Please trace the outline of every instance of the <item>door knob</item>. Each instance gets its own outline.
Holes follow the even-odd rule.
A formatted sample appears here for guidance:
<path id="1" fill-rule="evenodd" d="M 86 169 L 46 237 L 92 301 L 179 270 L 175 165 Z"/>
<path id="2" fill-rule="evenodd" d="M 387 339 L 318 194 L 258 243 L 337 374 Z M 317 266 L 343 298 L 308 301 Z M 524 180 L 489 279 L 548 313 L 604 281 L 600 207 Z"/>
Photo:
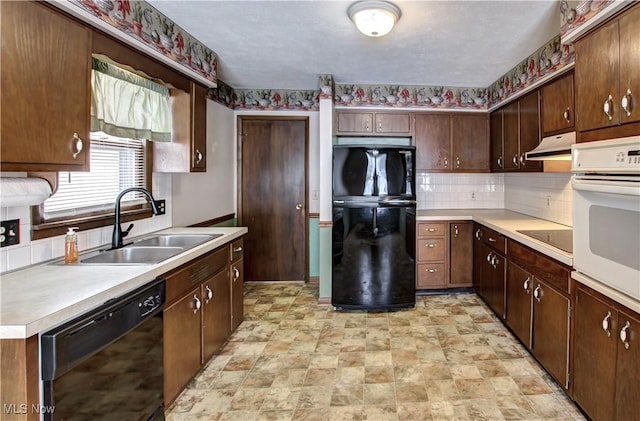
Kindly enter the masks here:
<path id="1" fill-rule="evenodd" d="M 301 210 L 303 207 L 304 206 L 300 203 L 299 203 L 297 204 L 296 205 L 296 210 Z"/>

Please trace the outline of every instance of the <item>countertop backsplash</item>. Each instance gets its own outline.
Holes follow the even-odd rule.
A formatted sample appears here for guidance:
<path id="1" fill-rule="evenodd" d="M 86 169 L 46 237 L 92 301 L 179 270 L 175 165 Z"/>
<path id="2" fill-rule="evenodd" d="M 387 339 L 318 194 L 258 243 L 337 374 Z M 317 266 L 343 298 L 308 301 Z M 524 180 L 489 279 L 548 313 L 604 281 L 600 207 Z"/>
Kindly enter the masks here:
<path id="1" fill-rule="evenodd" d="M 20 219 L 20 244 L 0 249 L 0 273 L 14 270 L 64 256 L 64 235 L 31 241 L 31 215 L 29 206 L 0 208 L 0 216 L 2 220 L 13 219 Z M 154 173 L 152 191 L 155 198 L 166 200 L 166 214 L 135 221 L 131 236 L 135 237 L 170 227 L 172 226 L 171 201 L 172 194 L 171 174 L 165 173 Z M 110 243 L 113 229 L 113 225 L 78 232 L 79 252 Z"/>
<path id="2" fill-rule="evenodd" d="M 573 192 L 571 185 L 571 173 L 537 173 L 533 174 L 517 173 L 506 173 L 504 177 L 504 208 L 565 225 L 572 226 Z"/>
<path id="3" fill-rule="evenodd" d="M 500 209 L 504 207 L 504 179 L 503 174 L 481 174 L 469 173 L 459 174 L 437 173 L 426 173 L 418 172 L 416 178 L 417 202 L 417 209 Z"/>

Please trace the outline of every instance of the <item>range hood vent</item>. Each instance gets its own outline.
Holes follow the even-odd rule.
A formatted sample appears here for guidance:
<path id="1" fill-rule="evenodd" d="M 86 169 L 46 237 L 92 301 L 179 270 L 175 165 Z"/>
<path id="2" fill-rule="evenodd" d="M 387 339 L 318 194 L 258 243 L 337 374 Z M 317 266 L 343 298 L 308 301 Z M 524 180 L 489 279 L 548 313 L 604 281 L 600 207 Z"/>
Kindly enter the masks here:
<path id="1" fill-rule="evenodd" d="M 571 146 L 576 142 L 576 132 L 570 132 L 562 134 L 543 138 L 539 145 L 534 149 L 524 154 L 527 160 L 535 161 L 554 160 L 571 160 Z"/>

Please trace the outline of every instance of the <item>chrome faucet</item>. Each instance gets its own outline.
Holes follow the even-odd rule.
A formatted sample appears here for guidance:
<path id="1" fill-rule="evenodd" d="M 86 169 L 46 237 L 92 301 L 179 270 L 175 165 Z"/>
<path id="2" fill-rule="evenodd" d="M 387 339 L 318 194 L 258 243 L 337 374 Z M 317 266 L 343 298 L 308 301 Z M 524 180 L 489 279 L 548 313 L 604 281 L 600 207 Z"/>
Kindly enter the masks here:
<path id="1" fill-rule="evenodd" d="M 114 227 L 112 237 L 112 249 L 117 249 L 123 247 L 123 238 L 128 235 L 134 224 L 130 224 L 127 229 L 123 231 L 120 224 L 120 216 L 121 198 L 128 193 L 133 191 L 137 191 L 145 195 L 147 200 L 150 204 L 153 215 L 158 215 L 159 211 L 156 205 L 155 200 L 149 191 L 143 188 L 137 187 L 133 187 L 122 190 L 118 195 L 116 199 L 115 206 Z"/>

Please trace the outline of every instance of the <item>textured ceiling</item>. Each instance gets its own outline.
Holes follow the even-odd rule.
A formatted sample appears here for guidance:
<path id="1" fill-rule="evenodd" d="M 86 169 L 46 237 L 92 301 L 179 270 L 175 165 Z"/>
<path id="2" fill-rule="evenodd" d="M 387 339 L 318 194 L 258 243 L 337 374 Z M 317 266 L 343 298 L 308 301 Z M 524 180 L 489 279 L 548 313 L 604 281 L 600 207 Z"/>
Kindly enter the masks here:
<path id="1" fill-rule="evenodd" d="M 269 1 L 217 0 L 213 1 L 163 0 L 149 0 L 151 4 L 196 38 L 218 54 L 218 77 L 235 88 L 312 89 L 318 87 L 318 74 L 332 74 L 336 83 L 427 85 L 487 87 L 531 53 L 558 34 L 560 25 L 559 2 L 555 0 L 516 1 L 440 1 L 430 0 L 393 2 L 402 9 L 402 17 L 391 33 L 383 38 L 370 38 L 360 34 L 348 17 L 346 11 L 351 2 L 323 0 Z"/>

